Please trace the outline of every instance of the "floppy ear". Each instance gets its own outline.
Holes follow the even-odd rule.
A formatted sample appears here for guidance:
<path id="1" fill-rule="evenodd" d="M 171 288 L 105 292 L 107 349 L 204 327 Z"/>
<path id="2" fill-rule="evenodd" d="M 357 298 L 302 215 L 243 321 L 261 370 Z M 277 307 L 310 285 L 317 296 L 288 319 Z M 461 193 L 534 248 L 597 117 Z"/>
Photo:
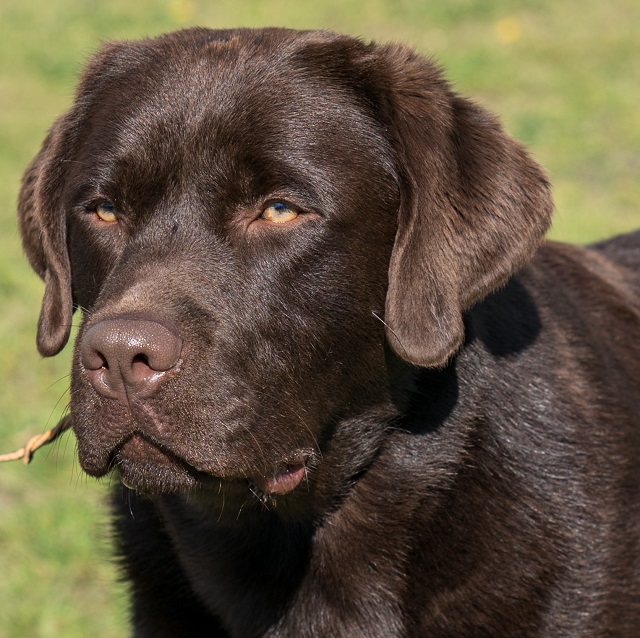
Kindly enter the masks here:
<path id="1" fill-rule="evenodd" d="M 70 264 L 66 243 L 66 221 L 61 199 L 66 161 L 63 150 L 63 134 L 66 128 L 65 119 L 61 118 L 56 123 L 45 140 L 40 151 L 25 172 L 18 204 L 18 216 L 24 249 L 33 268 L 45 282 L 45 290 L 38 324 L 37 345 L 39 352 L 44 356 L 56 355 L 64 346 L 69 338 L 73 310 L 72 301 Z"/>
<path id="2" fill-rule="evenodd" d="M 501 284 L 532 255 L 548 228 L 553 207 L 545 174 L 519 144 L 504 133 L 496 119 L 479 107 L 453 93 L 436 66 L 403 47 L 391 46 L 378 49 L 378 60 L 384 67 L 387 128 L 393 137 L 401 183 L 401 205 L 396 238 L 389 269 L 389 284 L 385 315 L 388 339 L 397 355 L 417 366 L 442 366 L 462 343 L 464 337 L 463 312 Z"/>
<path id="3" fill-rule="evenodd" d="M 87 65 L 78 83 L 75 102 L 69 111 L 55 122 L 41 148 L 24 175 L 18 205 L 18 217 L 25 251 L 33 268 L 45 282 L 45 291 L 38 324 L 37 347 L 42 356 L 54 356 L 65 346 L 69 337 L 73 312 L 71 273 L 66 234 L 66 212 L 62 196 L 78 145 L 77 141 L 87 121 L 91 104 L 95 101 L 95 94 L 103 84 L 106 77 L 126 74 L 131 57 L 128 52 L 136 47 L 135 43 L 109 42 L 102 45 L 100 50 Z"/>

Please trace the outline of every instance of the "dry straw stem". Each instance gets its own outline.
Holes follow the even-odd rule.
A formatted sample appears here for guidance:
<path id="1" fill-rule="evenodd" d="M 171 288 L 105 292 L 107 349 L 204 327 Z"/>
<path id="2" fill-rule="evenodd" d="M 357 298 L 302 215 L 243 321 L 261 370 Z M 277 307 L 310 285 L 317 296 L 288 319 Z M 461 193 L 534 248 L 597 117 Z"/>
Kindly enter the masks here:
<path id="1" fill-rule="evenodd" d="M 0 455 L 0 462 L 4 462 L 18 460 L 22 460 L 24 464 L 30 463 L 35 452 L 40 448 L 53 442 L 67 430 L 71 428 L 71 416 L 66 414 L 55 427 L 41 434 L 34 436 L 28 441 L 24 447 L 12 453 Z"/>

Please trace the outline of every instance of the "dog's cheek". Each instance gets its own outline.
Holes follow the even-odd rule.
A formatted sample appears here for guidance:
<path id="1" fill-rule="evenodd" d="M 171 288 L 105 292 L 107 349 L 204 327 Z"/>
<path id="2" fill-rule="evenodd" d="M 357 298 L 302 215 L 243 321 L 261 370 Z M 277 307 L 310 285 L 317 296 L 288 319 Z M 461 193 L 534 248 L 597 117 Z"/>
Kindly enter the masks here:
<path id="1" fill-rule="evenodd" d="M 68 227 L 69 241 L 69 250 L 71 265 L 74 303 L 82 309 L 90 309 L 94 304 L 105 282 L 117 259 L 118 251 L 118 238 L 105 233 L 101 235 L 93 232 L 89 224 L 71 220 Z"/>

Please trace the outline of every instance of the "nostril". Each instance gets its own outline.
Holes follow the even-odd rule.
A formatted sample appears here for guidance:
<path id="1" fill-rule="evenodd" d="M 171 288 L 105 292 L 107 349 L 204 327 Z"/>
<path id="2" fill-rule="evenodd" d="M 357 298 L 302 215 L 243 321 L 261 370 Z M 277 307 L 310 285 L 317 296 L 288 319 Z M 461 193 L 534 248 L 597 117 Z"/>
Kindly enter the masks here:
<path id="1" fill-rule="evenodd" d="M 151 368 L 149 361 L 148 356 L 142 353 L 139 353 L 133 357 L 132 362 L 133 365 L 140 364 L 145 366 Z"/>
<path id="2" fill-rule="evenodd" d="M 140 385 L 150 381 L 154 376 L 164 374 L 165 371 L 158 371 L 153 369 L 150 364 L 147 356 L 143 354 L 138 354 L 133 357 L 130 370 L 123 371 L 123 375 L 130 384 L 136 385 Z"/>
<path id="3" fill-rule="evenodd" d="M 109 364 L 106 356 L 99 351 L 92 348 L 82 348 L 82 363 L 85 369 L 92 370 L 109 369 Z"/>

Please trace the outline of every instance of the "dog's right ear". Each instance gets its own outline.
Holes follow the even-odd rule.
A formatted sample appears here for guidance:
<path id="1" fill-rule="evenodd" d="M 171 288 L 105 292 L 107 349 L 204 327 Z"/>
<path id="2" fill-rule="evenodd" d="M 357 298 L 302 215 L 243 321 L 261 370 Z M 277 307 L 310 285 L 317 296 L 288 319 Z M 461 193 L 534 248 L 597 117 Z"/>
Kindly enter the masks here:
<path id="1" fill-rule="evenodd" d="M 44 356 L 56 355 L 65 345 L 69 337 L 73 312 L 72 287 L 70 263 L 67 247 L 66 224 L 66 213 L 63 196 L 78 145 L 77 141 L 82 124 L 86 120 L 90 102 L 94 100 L 106 77 L 125 73 L 126 65 L 121 64 L 120 56 L 133 46 L 127 43 L 110 42 L 104 44 L 101 49 L 88 64 L 78 84 L 75 103 L 66 115 L 59 118 L 51 129 L 40 150 L 24 174 L 18 205 L 18 216 L 24 249 L 33 268 L 45 282 L 45 290 L 38 324 L 37 345 L 39 352 Z"/>
<path id="2" fill-rule="evenodd" d="M 18 216 L 24 249 L 33 268 L 45 282 L 45 290 L 38 324 L 37 345 L 39 352 L 44 356 L 56 355 L 64 346 L 69 337 L 73 312 L 70 265 L 66 242 L 66 218 L 61 199 L 61 192 L 64 185 L 67 160 L 64 152 L 67 123 L 64 116 L 55 123 L 44 142 L 41 149 L 25 172 L 18 203 Z"/>

